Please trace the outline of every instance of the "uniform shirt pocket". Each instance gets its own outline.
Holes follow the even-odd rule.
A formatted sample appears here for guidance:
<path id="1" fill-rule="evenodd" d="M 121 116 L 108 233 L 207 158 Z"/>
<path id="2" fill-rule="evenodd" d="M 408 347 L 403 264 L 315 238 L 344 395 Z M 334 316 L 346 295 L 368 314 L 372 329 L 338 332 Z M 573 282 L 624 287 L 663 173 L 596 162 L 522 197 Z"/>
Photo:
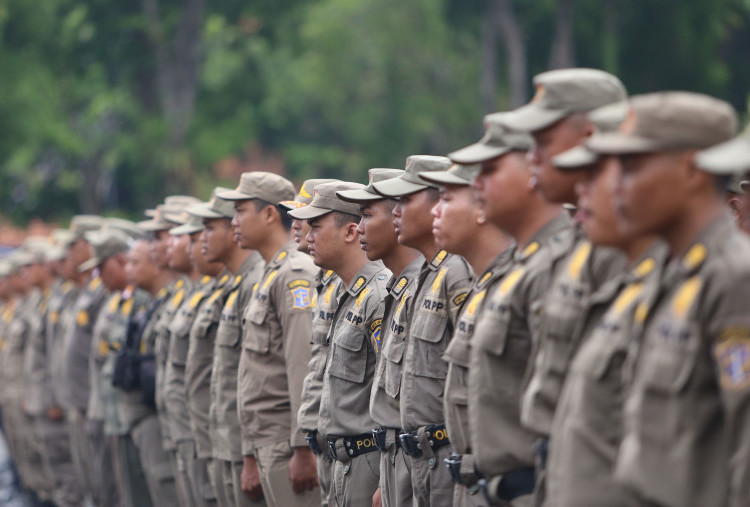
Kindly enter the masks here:
<path id="1" fill-rule="evenodd" d="M 329 365 L 329 374 L 335 377 L 352 382 L 360 383 L 364 382 L 366 372 L 367 352 L 364 348 L 364 344 L 366 337 L 364 330 L 345 325 L 342 325 L 344 329 L 334 334 L 332 341 L 332 350 L 331 361 Z"/>
<path id="2" fill-rule="evenodd" d="M 428 314 L 424 310 L 418 316 L 412 328 L 412 335 L 415 339 L 411 345 L 415 348 L 412 368 L 415 375 L 432 378 L 444 379 L 447 372 L 447 364 L 442 358 L 447 340 L 444 335 L 447 327 L 448 321 L 447 317 L 439 314 Z"/>
<path id="3" fill-rule="evenodd" d="M 247 326 L 243 342 L 244 348 L 253 352 L 260 354 L 267 354 L 270 350 L 270 335 L 271 331 L 267 322 L 268 311 L 268 307 L 254 300 L 249 308 L 245 318 Z"/>
<path id="4" fill-rule="evenodd" d="M 399 395 L 402 375 L 402 368 L 401 364 L 406 346 L 405 336 L 394 336 L 392 335 L 387 338 L 386 343 L 382 351 L 384 371 L 379 381 L 379 386 L 390 396 L 394 398 Z"/>

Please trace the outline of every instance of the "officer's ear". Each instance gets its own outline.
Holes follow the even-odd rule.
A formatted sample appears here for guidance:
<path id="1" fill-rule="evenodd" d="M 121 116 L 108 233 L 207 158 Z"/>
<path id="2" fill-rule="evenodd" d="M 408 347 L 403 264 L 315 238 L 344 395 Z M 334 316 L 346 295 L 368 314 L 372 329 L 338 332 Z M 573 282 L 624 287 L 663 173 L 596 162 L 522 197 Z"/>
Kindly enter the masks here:
<path id="1" fill-rule="evenodd" d="M 352 243 L 358 243 L 359 235 L 357 231 L 358 223 L 352 222 L 348 222 L 344 227 L 344 240 L 347 244 Z"/>

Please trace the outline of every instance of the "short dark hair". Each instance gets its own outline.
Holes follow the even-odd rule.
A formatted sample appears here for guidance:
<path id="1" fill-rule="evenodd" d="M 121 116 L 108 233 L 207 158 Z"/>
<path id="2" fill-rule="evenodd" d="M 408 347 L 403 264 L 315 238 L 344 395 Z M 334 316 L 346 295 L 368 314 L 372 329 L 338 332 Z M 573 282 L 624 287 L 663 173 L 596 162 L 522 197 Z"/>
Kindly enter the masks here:
<path id="1" fill-rule="evenodd" d="M 253 201 L 256 211 L 259 212 L 264 209 L 268 206 L 272 206 L 276 209 L 279 214 L 282 226 L 288 231 L 291 230 L 292 220 L 288 213 L 289 210 L 282 206 L 278 204 L 273 204 L 267 201 L 260 199 L 253 199 Z"/>
<path id="2" fill-rule="evenodd" d="M 360 224 L 361 216 L 350 214 L 345 212 L 337 211 L 333 211 L 334 221 L 337 228 L 342 228 L 348 224 L 353 223 Z"/>
<path id="3" fill-rule="evenodd" d="M 425 189 L 427 193 L 427 197 L 430 202 L 437 202 L 440 198 L 440 194 L 438 189 L 433 187 L 428 187 Z"/>

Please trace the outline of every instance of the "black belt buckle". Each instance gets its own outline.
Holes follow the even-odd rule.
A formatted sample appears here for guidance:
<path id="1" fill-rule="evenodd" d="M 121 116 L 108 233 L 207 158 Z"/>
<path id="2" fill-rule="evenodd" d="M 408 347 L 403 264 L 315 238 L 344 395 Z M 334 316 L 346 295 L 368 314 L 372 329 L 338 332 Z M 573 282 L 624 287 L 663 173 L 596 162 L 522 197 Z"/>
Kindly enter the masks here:
<path id="1" fill-rule="evenodd" d="M 386 444 L 387 428 L 377 428 L 372 430 L 372 434 L 375 441 L 376 448 L 382 452 L 386 452 L 387 450 Z"/>
<path id="2" fill-rule="evenodd" d="M 317 429 L 312 431 L 308 432 L 305 438 L 308 445 L 314 454 L 317 456 L 321 455 L 323 451 L 320 446 L 317 437 L 318 433 Z"/>
<path id="3" fill-rule="evenodd" d="M 401 442 L 402 448 L 406 454 L 412 457 L 416 457 L 421 456 L 422 452 L 418 444 L 416 437 L 413 433 L 403 433 L 398 436 Z"/>
<path id="4" fill-rule="evenodd" d="M 337 456 L 336 447 L 336 441 L 334 440 L 328 440 L 328 444 L 329 454 L 330 458 L 334 460 L 338 460 Z"/>
<path id="5" fill-rule="evenodd" d="M 444 459 L 444 461 L 450 473 L 452 479 L 454 483 L 459 484 L 463 484 L 461 473 L 462 455 L 451 453 L 449 457 Z"/>

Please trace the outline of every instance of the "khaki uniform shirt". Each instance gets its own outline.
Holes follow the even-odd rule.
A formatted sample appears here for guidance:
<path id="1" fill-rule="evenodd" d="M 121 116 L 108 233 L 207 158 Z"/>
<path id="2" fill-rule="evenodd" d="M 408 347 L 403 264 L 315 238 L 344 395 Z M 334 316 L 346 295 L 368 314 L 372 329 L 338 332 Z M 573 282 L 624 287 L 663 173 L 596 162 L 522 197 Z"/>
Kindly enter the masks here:
<path id="1" fill-rule="evenodd" d="M 49 387 L 47 391 L 49 398 L 49 407 L 62 407 L 62 403 L 58 397 L 60 391 L 59 386 L 61 379 L 63 327 L 64 315 L 70 312 L 73 304 L 77 297 L 78 291 L 74 284 L 69 281 L 65 281 L 54 291 L 48 301 L 45 328 L 45 336 Z"/>
<path id="2" fill-rule="evenodd" d="M 625 431 L 616 466 L 615 477 L 637 493 L 642 502 L 670 506 L 747 506 L 750 501 L 750 333 L 750 240 L 738 230 L 729 216 L 722 216 L 706 227 L 682 258 L 670 261 L 662 278 L 661 293 L 646 322 L 625 408 Z M 636 325 L 646 312 L 636 312 Z"/>
<path id="3" fill-rule="evenodd" d="M 133 316 L 144 313 L 151 298 L 145 291 L 130 286 L 120 293 L 120 298 L 117 312 L 113 315 L 106 331 L 102 332 L 99 348 L 100 355 L 106 353 L 100 375 L 99 388 L 105 425 L 104 432 L 108 435 L 125 435 L 130 428 L 121 420 L 118 408 L 123 395 L 122 391 L 112 385 L 112 380 L 115 358 L 117 353 L 126 341 L 129 325 Z"/>
<path id="4" fill-rule="evenodd" d="M 406 266 L 398 278 L 393 278 L 389 281 L 388 290 L 384 305 L 384 334 L 382 352 L 378 359 L 371 392 L 370 405 L 371 416 L 376 425 L 382 428 L 401 429 L 400 404 L 400 391 L 403 367 L 403 359 L 414 311 L 414 297 L 419 280 L 420 269 L 424 263 L 424 257 L 420 255 Z"/>
<path id="5" fill-rule="evenodd" d="M 171 338 L 169 327 L 176 315 L 183 301 L 188 298 L 192 291 L 193 283 L 186 277 L 182 277 L 174 282 L 169 290 L 172 295 L 169 302 L 162 307 L 154 327 L 155 337 L 156 374 L 155 402 L 160 424 L 163 445 L 165 450 L 176 450 L 176 444 L 171 434 L 171 424 L 165 401 L 165 377 L 168 351 Z"/>
<path id="6" fill-rule="evenodd" d="M 192 326 L 200 310 L 201 305 L 212 293 L 217 280 L 209 276 L 205 276 L 197 281 L 192 292 L 189 297 L 185 297 L 169 326 L 168 332 L 170 336 L 164 382 L 164 402 L 167 410 L 171 437 L 175 443 L 193 439 L 187 405 L 187 399 L 185 385 L 185 370 L 189 346 L 189 337 Z"/>
<path id="7" fill-rule="evenodd" d="M 471 341 L 477 320 L 482 311 L 485 297 L 510 269 L 513 261 L 514 248 L 511 247 L 498 255 L 490 264 L 481 275 L 474 280 L 461 312 L 451 341 L 442 357 L 449 364 L 446 379 L 444 407 L 446 426 L 451 444 L 455 452 L 461 454 L 471 454 L 471 446 L 469 432 L 468 407 L 468 372 Z"/>
<path id="8" fill-rule="evenodd" d="M 211 438 L 214 458 L 226 461 L 242 461 L 243 455 L 242 439 L 238 411 L 238 376 L 241 354 L 241 346 L 244 324 L 241 313 L 247 306 L 253 293 L 253 288 L 261 277 L 263 262 L 260 254 L 254 251 L 243 264 L 225 304 L 217 332 L 211 382 Z"/>
<path id="9" fill-rule="evenodd" d="M 74 409 L 85 412 L 88 406 L 90 387 L 89 365 L 91 355 L 94 326 L 100 310 L 107 298 L 107 290 L 103 285 L 100 278 L 96 277 L 91 280 L 84 289 L 80 291 L 73 308 L 73 313 L 67 324 L 63 340 L 63 380 L 65 396 L 63 401 L 65 408 L 69 410 Z"/>
<path id="10" fill-rule="evenodd" d="M 607 281 L 623 273 L 626 269 L 626 259 L 623 253 L 611 248 L 595 247 L 586 239 L 580 237 L 572 251 L 563 262 L 546 294 L 544 303 L 541 308 L 542 313 L 540 331 L 533 339 L 537 346 L 531 378 L 522 398 L 521 417 L 522 423 L 537 433 L 549 435 L 557 402 L 568 367 L 581 341 L 582 325 L 590 309 L 591 295 Z"/>
<path id="11" fill-rule="evenodd" d="M 215 340 L 222 313 L 226 300 L 233 285 L 233 276 L 226 270 L 218 279 L 211 295 L 199 306 L 196 318 L 190 330 L 188 355 L 185 370 L 185 383 L 191 431 L 196 444 L 196 451 L 198 458 L 207 459 L 212 457 L 212 447 L 209 426 L 209 416 L 211 408 L 211 380 L 214 357 Z"/>
<path id="12" fill-rule="evenodd" d="M 346 289 L 340 296 L 337 309 L 327 339 L 329 344 L 326 362 L 318 425 L 319 432 L 326 437 L 337 436 L 354 436 L 370 432 L 374 425 L 369 412 L 369 401 L 376 359 L 380 351 L 384 305 L 383 300 L 386 294 L 386 285 L 392 274 L 380 261 L 366 263 L 359 271 Z"/>
<path id="13" fill-rule="evenodd" d="M 170 293 L 167 288 L 163 288 L 153 297 L 147 292 L 137 291 L 130 319 L 136 321 L 128 324 L 126 339 L 133 333 L 140 334 L 140 344 L 139 353 L 144 354 L 154 354 L 155 334 L 154 329 L 162 308 L 170 301 Z M 143 420 L 155 412 L 154 408 L 143 403 L 143 396 L 141 390 L 127 391 L 120 390 L 120 395 L 118 399 L 118 414 L 124 429 L 129 432 Z"/>
<path id="14" fill-rule="evenodd" d="M 557 407 L 550 439 L 550 453 L 547 465 L 547 496 L 560 506 L 580 507 L 604 505 L 640 505 L 630 493 L 614 481 L 614 465 L 622 433 L 622 408 L 625 392 L 623 369 L 632 341 L 634 312 L 639 308 L 647 308 L 653 301 L 655 294 L 653 287 L 658 284 L 667 253 L 665 244 L 658 242 L 629 271 L 617 276 L 592 295 L 593 305 L 606 305 L 607 309 L 602 316 L 587 319 L 587 331 L 578 352 L 572 362 Z"/>
<path id="15" fill-rule="evenodd" d="M 440 250 L 430 262 L 425 262 L 420 271 L 418 288 L 414 298 L 415 304 L 413 320 L 405 350 L 400 401 L 401 423 L 404 431 L 412 431 L 427 425 L 444 423 L 443 396 L 447 366 L 442 356 L 453 334 L 458 318 L 458 314 L 470 288 L 472 274 L 471 269 L 464 259 Z"/>
<path id="16" fill-rule="evenodd" d="M 5 353 L 3 373 L 4 377 L 4 388 L 9 402 L 19 406 L 25 399 L 26 383 L 24 372 L 24 356 L 29 337 L 29 308 L 35 308 L 39 301 L 41 293 L 36 290 L 16 299 L 16 305 L 7 332 L 7 340 Z"/>
<path id="17" fill-rule="evenodd" d="M 9 363 L 9 358 L 15 345 L 12 330 L 16 316 L 20 306 L 24 298 L 16 297 L 4 305 L 2 320 L 2 336 L 0 339 L 0 366 L 0 380 L 2 380 L 0 387 L 0 401 L 5 405 L 12 402 L 12 380 L 10 376 Z"/>
<path id="18" fill-rule="evenodd" d="M 86 415 L 89 420 L 104 420 L 104 410 L 102 402 L 101 383 L 101 371 L 110 352 L 108 342 L 105 336 L 110 331 L 120 309 L 121 292 L 116 292 L 111 294 L 99 313 L 93 332 L 90 366 L 90 386 L 89 401 Z"/>
<path id="19" fill-rule="evenodd" d="M 478 468 L 485 476 L 493 476 L 517 469 L 534 466 L 533 447 L 538 435 L 522 427 L 520 419 L 520 404 L 524 383 L 529 371 L 532 348 L 532 330 L 539 325 L 539 309 L 551 281 L 554 269 L 569 251 L 574 239 L 573 224 L 567 213 L 561 213 L 538 231 L 526 247 L 515 252 L 512 268 L 487 295 L 484 308 L 476 324 L 470 354 L 468 401 L 471 445 Z"/>
<path id="20" fill-rule="evenodd" d="M 244 315 L 245 326 L 239 378 L 239 408 L 242 425 L 242 453 L 248 456 L 254 449 L 289 440 L 292 446 L 306 446 L 306 440 L 297 427 L 297 416 L 301 401 L 302 385 L 311 356 L 310 335 L 312 320 L 313 283 L 318 269 L 307 254 L 297 252 L 295 243 L 291 241 L 276 253 L 270 263 L 266 265 L 262 278 Z"/>
<path id="21" fill-rule="evenodd" d="M 34 318 L 29 320 L 29 330 L 28 343 L 25 349 L 24 374 L 27 382 L 27 386 L 25 398 L 26 410 L 30 415 L 37 416 L 43 415 L 50 404 L 50 388 L 48 369 L 48 357 L 46 343 L 46 332 L 45 328 L 47 321 L 48 302 L 53 293 L 60 288 L 60 284 L 58 283 L 51 288 L 42 291 L 37 289 L 38 299 L 34 308 Z"/>
<path id="22" fill-rule="evenodd" d="M 341 279 L 331 270 L 319 273 L 319 281 L 317 285 L 317 292 L 313 298 L 313 307 L 311 346 L 311 357 L 308 367 L 308 372 L 303 382 L 300 408 L 298 414 L 298 426 L 301 432 L 306 433 L 316 429 L 318 425 L 318 419 L 320 408 L 320 403 L 328 346 L 327 338 L 337 307 L 342 288 Z"/>

